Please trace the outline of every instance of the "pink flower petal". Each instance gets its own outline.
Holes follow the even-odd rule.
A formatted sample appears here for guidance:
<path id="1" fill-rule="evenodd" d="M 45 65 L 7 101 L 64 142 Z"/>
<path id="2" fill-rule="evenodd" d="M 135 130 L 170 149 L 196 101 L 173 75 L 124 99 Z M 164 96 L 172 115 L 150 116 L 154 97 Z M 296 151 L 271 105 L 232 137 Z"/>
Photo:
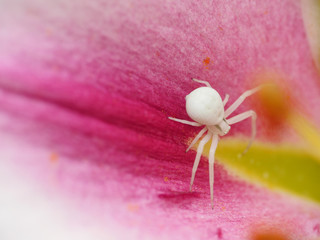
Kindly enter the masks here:
<path id="1" fill-rule="evenodd" d="M 196 180 L 194 193 L 187 192 L 194 153 L 185 154 L 186 142 L 195 133 L 196 129 L 169 121 L 168 115 L 187 119 L 184 107 L 184 96 L 199 85 L 190 81 L 191 76 L 207 80 L 223 95 L 230 92 L 232 102 L 247 88 L 252 87 L 251 76 L 264 69 L 280 72 L 284 77 L 284 83 L 294 89 L 293 97 L 299 99 L 301 107 L 319 127 L 320 112 L 316 111 L 320 96 L 319 77 L 313 62 L 303 23 L 300 5 L 292 1 L 255 2 L 231 1 L 227 2 L 217 1 L 213 2 L 109 1 L 73 1 L 8 1 L 0 13 L 0 84 L 1 130 L 25 142 L 15 146 L 15 140 L 1 143 L 1 154 L 13 163 L 12 177 L 31 179 L 28 185 L 40 185 L 39 196 L 48 191 L 58 199 L 43 199 L 43 205 L 62 200 L 74 204 L 82 216 L 72 216 L 76 225 L 82 228 L 89 222 L 105 235 L 111 234 L 117 238 L 126 238 L 132 234 L 132 238 L 151 239 L 245 239 L 255 230 L 263 227 L 280 228 L 288 238 L 316 237 L 320 234 L 314 229 L 320 221 L 319 207 L 245 182 L 227 173 L 218 163 L 215 168 L 215 210 L 211 211 L 208 190 L 207 164 L 202 161 Z M 240 132 L 248 133 L 249 122 L 235 127 L 232 134 Z M 238 112 L 250 107 L 246 102 Z"/>

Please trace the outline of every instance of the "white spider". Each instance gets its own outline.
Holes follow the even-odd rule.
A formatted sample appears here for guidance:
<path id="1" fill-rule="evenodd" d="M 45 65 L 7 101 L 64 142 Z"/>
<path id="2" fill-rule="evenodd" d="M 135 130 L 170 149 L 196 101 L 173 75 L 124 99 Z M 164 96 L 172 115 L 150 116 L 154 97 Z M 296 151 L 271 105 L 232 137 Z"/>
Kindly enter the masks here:
<path id="1" fill-rule="evenodd" d="M 186 152 L 200 139 L 205 132 L 207 132 L 206 136 L 199 143 L 196 156 L 193 167 L 190 185 L 190 191 L 191 191 L 195 176 L 205 144 L 212 138 L 209 154 L 209 177 L 210 187 L 211 205 L 213 209 L 213 195 L 214 173 L 214 158 L 219 138 L 219 136 L 223 136 L 227 134 L 231 128 L 230 125 L 252 117 L 252 135 L 249 143 L 243 154 L 249 149 L 256 135 L 256 113 L 251 110 L 245 112 L 228 119 L 227 118 L 230 114 L 234 112 L 245 99 L 247 97 L 258 91 L 261 87 L 254 88 L 245 92 L 224 112 L 224 107 L 228 101 L 229 97 L 227 93 L 223 101 L 217 91 L 213 89 L 209 83 L 205 81 L 195 79 L 191 79 L 195 81 L 206 85 L 206 87 L 200 87 L 194 90 L 188 95 L 186 97 L 186 110 L 189 117 L 195 121 L 195 122 L 169 117 L 169 119 L 185 124 L 198 127 L 205 125 L 205 126 L 192 141 Z"/>

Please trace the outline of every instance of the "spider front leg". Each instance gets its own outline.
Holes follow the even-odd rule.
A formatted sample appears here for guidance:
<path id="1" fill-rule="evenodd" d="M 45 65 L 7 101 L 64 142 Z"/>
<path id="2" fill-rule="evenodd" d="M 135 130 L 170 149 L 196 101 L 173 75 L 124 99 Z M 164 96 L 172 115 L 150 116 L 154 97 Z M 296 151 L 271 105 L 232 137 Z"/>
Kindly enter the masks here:
<path id="1" fill-rule="evenodd" d="M 250 141 L 248 145 L 242 154 L 245 154 L 248 150 L 252 144 L 255 138 L 256 134 L 256 120 L 257 116 L 255 112 L 251 110 L 248 111 L 243 113 L 242 113 L 231 118 L 226 120 L 229 125 L 231 125 L 238 122 L 242 121 L 250 117 L 252 117 L 252 132 Z"/>
<path id="2" fill-rule="evenodd" d="M 247 91 L 242 94 L 229 108 L 225 111 L 225 115 L 224 117 L 226 118 L 239 107 L 244 100 L 249 96 L 255 93 L 261 89 L 262 87 L 260 86 L 258 87 L 257 87 L 253 89 Z"/>
<path id="3" fill-rule="evenodd" d="M 209 83 L 209 82 L 201 80 L 200 80 L 193 78 L 192 79 L 193 81 L 204 84 L 208 87 L 212 88 L 210 84 Z"/>
<path id="4" fill-rule="evenodd" d="M 203 149 L 205 145 L 210 139 L 212 137 L 212 133 L 210 131 L 200 142 L 197 149 L 197 152 L 193 167 L 192 172 L 192 174 L 190 184 L 190 191 L 192 191 L 192 187 L 194 180 L 197 169 L 200 161 L 203 150 Z"/>
<path id="5" fill-rule="evenodd" d="M 226 94 L 224 99 L 223 102 L 223 103 L 224 108 L 229 99 L 229 94 Z"/>
<path id="6" fill-rule="evenodd" d="M 168 117 L 169 119 L 180 123 L 188 125 L 194 126 L 198 127 L 203 125 L 202 124 L 195 122 L 193 122 L 185 120 L 174 118 L 172 117 Z"/>
<path id="7" fill-rule="evenodd" d="M 213 210 L 213 195 L 214 177 L 214 169 L 215 151 L 216 151 L 219 138 L 218 135 L 214 134 L 213 134 L 212 138 L 212 142 L 210 147 L 209 156 L 209 178 L 210 188 L 211 204 Z"/>

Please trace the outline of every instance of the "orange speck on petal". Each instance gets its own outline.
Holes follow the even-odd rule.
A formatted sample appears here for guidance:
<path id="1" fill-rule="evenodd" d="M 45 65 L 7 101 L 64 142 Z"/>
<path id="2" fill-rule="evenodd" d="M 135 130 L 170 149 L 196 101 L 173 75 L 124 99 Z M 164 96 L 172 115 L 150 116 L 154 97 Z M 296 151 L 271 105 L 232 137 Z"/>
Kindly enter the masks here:
<path id="1" fill-rule="evenodd" d="M 131 203 L 127 205 L 128 210 L 131 212 L 137 212 L 139 210 L 139 206 L 135 204 L 131 204 Z"/>
<path id="2" fill-rule="evenodd" d="M 56 164 L 58 162 L 59 156 L 55 153 L 51 153 L 50 158 L 49 158 L 51 163 L 54 164 Z"/>
<path id="3" fill-rule="evenodd" d="M 291 240 L 291 237 L 288 236 L 288 233 L 291 233 L 295 230 L 284 224 L 279 222 L 275 222 L 270 225 L 267 223 L 262 223 L 264 222 L 256 223 L 258 222 L 251 224 L 251 230 L 252 228 L 250 235 L 248 239 L 251 240 Z"/>
<path id="4" fill-rule="evenodd" d="M 251 239 L 254 240 L 289 240 L 289 238 L 283 234 L 278 232 L 265 232 L 261 233 L 255 233 Z"/>
<path id="5" fill-rule="evenodd" d="M 164 177 L 164 181 L 167 182 L 169 181 L 169 178 L 168 177 Z"/>
<path id="6" fill-rule="evenodd" d="M 45 29 L 45 34 L 50 37 L 51 35 L 52 37 L 52 29 L 48 28 Z"/>
<path id="7" fill-rule="evenodd" d="M 210 58 L 208 57 L 204 59 L 203 62 L 205 66 L 209 65 L 210 63 Z"/>

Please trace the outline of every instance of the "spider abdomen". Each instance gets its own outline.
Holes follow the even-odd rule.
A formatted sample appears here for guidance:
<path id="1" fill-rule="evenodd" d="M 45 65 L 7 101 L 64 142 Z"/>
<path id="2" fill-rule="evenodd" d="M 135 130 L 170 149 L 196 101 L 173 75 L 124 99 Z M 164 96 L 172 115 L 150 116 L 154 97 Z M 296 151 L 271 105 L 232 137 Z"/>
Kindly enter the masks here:
<path id="1" fill-rule="evenodd" d="M 207 125 L 217 125 L 223 120 L 224 116 L 224 108 L 222 100 L 218 92 L 212 88 L 206 87 L 201 87 L 196 89 L 186 96 L 186 110 L 191 119 L 202 124 Z"/>

